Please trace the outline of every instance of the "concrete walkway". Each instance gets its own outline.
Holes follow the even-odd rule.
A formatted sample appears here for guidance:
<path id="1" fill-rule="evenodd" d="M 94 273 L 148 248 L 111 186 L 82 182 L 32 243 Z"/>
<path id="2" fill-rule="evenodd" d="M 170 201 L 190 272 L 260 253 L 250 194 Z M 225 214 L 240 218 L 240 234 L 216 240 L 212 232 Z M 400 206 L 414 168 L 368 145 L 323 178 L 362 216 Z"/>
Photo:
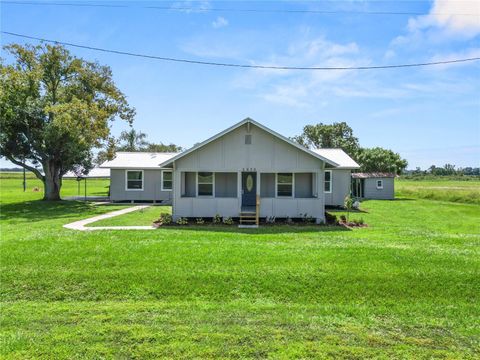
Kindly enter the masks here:
<path id="1" fill-rule="evenodd" d="M 148 207 L 151 205 L 142 205 L 138 206 L 135 206 L 111 212 L 101 215 L 63 225 L 63 227 L 74 230 L 83 231 L 106 230 L 152 230 L 157 228 L 151 226 L 110 226 L 88 227 L 85 225 L 101 220 L 106 219 L 125 214 L 135 211 L 143 209 Z"/>

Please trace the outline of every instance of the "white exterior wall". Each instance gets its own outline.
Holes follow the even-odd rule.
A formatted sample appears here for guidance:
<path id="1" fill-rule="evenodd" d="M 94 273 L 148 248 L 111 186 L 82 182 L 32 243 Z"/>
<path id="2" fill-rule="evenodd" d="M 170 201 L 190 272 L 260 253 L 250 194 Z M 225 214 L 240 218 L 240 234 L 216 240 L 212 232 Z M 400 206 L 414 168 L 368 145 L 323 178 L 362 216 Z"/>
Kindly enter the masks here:
<path id="1" fill-rule="evenodd" d="M 175 218 L 182 217 L 211 217 L 218 213 L 223 216 L 238 217 L 241 206 L 241 171 L 253 171 L 257 173 L 257 194 L 260 195 L 260 173 L 299 172 L 308 172 L 316 174 L 318 198 L 261 198 L 260 209 L 260 216 L 293 217 L 298 217 L 306 213 L 320 221 L 324 221 L 323 172 L 324 162 L 302 151 L 252 124 L 250 126 L 250 132 L 247 132 L 247 123 L 178 160 L 174 164 L 174 185 L 173 214 Z M 238 172 L 238 198 L 231 198 L 199 197 L 191 198 L 181 197 L 181 172 Z M 245 134 L 252 134 L 252 145 L 245 145 Z"/>
<path id="2" fill-rule="evenodd" d="M 110 194 L 110 201 L 159 201 L 170 202 L 173 196 L 173 191 L 161 191 L 161 170 L 143 170 L 144 175 L 144 185 L 143 190 L 126 190 L 126 169 L 111 169 Z"/>
<path id="3" fill-rule="evenodd" d="M 367 199 L 380 199 L 389 200 L 394 199 L 394 178 L 366 178 L 365 181 L 364 192 L 363 196 Z M 383 189 L 377 189 L 376 185 L 378 180 L 383 180 Z"/>
<path id="4" fill-rule="evenodd" d="M 332 169 L 332 193 L 325 193 L 325 205 L 338 206 L 343 206 L 345 197 L 350 193 L 351 187 L 351 170 L 339 169 Z"/>

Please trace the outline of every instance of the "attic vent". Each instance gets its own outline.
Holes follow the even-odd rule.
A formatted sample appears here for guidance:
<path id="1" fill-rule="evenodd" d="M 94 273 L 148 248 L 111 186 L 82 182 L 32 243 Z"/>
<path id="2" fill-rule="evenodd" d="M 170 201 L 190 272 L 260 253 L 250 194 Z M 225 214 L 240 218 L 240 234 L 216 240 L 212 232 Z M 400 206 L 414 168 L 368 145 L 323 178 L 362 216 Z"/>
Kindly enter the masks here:
<path id="1" fill-rule="evenodd" d="M 250 145 L 252 142 L 252 135 L 248 134 L 246 135 L 245 136 L 245 143 L 246 145 Z"/>

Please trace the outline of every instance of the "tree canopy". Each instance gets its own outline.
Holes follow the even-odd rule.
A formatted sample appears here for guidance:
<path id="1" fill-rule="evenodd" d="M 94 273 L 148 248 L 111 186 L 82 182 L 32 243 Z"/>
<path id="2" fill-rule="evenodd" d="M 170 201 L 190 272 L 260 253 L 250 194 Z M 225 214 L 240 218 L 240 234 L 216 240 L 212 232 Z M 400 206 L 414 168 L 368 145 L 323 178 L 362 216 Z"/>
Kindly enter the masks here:
<path id="1" fill-rule="evenodd" d="M 182 147 L 174 144 L 152 143 L 147 141 L 147 135 L 144 133 L 133 128 L 128 131 L 122 131 L 118 139 L 111 138 L 109 143 L 105 145 L 105 149 L 100 150 L 97 155 L 95 162 L 99 165 L 108 160 L 113 159 L 117 151 L 132 152 L 178 152 L 182 151 Z"/>
<path id="2" fill-rule="evenodd" d="M 110 68 L 72 56 L 65 47 L 58 45 L 23 45 L 13 44 L 3 48 L 13 56 L 14 62 L 7 64 L 3 60 L 0 65 L 0 154 L 15 164 L 33 172 L 45 185 L 44 199 L 59 200 L 62 177 L 67 171 L 92 167 L 93 149 L 103 147 L 110 139 L 110 126 L 112 121 L 119 118 L 129 123 L 133 121 L 135 111 L 128 104 L 124 94 L 115 86 Z M 42 166 L 43 173 L 35 165 Z"/>
<path id="3" fill-rule="evenodd" d="M 152 152 L 179 152 L 183 148 L 174 144 L 152 143 L 146 140 L 147 136 L 145 133 L 136 130 L 132 128 L 131 130 L 122 132 L 119 138 L 118 144 L 116 148 L 117 151 L 129 151 Z"/>
<path id="4" fill-rule="evenodd" d="M 321 123 L 314 125 L 308 125 L 303 128 L 303 132 L 299 136 L 295 136 L 293 140 L 308 148 L 341 148 L 349 155 L 361 165 L 360 171 L 367 172 L 390 172 L 400 174 L 407 166 L 407 161 L 401 158 L 399 154 L 387 149 L 377 147 L 369 149 L 361 147 L 358 139 L 354 136 L 352 128 L 344 121 L 339 123 L 334 123 L 330 125 Z"/>
<path id="5" fill-rule="evenodd" d="M 390 150 L 379 147 L 372 148 L 362 148 L 357 157 L 357 160 L 361 166 L 360 171 L 365 172 L 384 172 L 400 174 L 406 169 L 408 162 L 404 159 L 402 159 L 400 155 Z"/>
<path id="6" fill-rule="evenodd" d="M 355 158 L 360 148 L 359 141 L 353 134 L 352 128 L 345 122 L 338 122 L 340 123 L 326 124 L 321 123 L 314 125 L 306 125 L 303 129 L 302 134 L 293 138 L 293 140 L 308 148 L 341 148 L 352 157 Z"/>
<path id="7" fill-rule="evenodd" d="M 118 151 L 128 151 L 132 152 L 136 151 L 140 151 L 145 148 L 149 143 L 145 140 L 147 136 L 146 134 L 140 131 L 137 131 L 133 128 L 128 131 L 122 131 L 119 137 L 120 144 L 116 147 Z"/>

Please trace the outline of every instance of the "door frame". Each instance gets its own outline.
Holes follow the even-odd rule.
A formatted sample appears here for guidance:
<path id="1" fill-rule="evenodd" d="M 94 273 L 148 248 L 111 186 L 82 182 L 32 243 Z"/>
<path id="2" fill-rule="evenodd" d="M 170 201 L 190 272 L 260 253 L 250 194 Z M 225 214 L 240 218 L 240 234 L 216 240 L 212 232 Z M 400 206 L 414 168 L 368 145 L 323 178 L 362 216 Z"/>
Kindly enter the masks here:
<path id="1" fill-rule="evenodd" d="M 256 197 L 258 193 L 259 182 L 258 173 L 257 171 L 241 171 L 240 174 L 240 196 L 241 194 L 240 203 L 240 208 L 242 208 L 245 206 L 256 206 Z M 254 180 L 254 191 L 253 189 L 254 195 L 254 199 L 252 204 L 250 205 L 244 205 L 243 200 L 244 202 L 244 185 L 243 181 L 244 177 L 244 174 L 251 174 Z"/>

